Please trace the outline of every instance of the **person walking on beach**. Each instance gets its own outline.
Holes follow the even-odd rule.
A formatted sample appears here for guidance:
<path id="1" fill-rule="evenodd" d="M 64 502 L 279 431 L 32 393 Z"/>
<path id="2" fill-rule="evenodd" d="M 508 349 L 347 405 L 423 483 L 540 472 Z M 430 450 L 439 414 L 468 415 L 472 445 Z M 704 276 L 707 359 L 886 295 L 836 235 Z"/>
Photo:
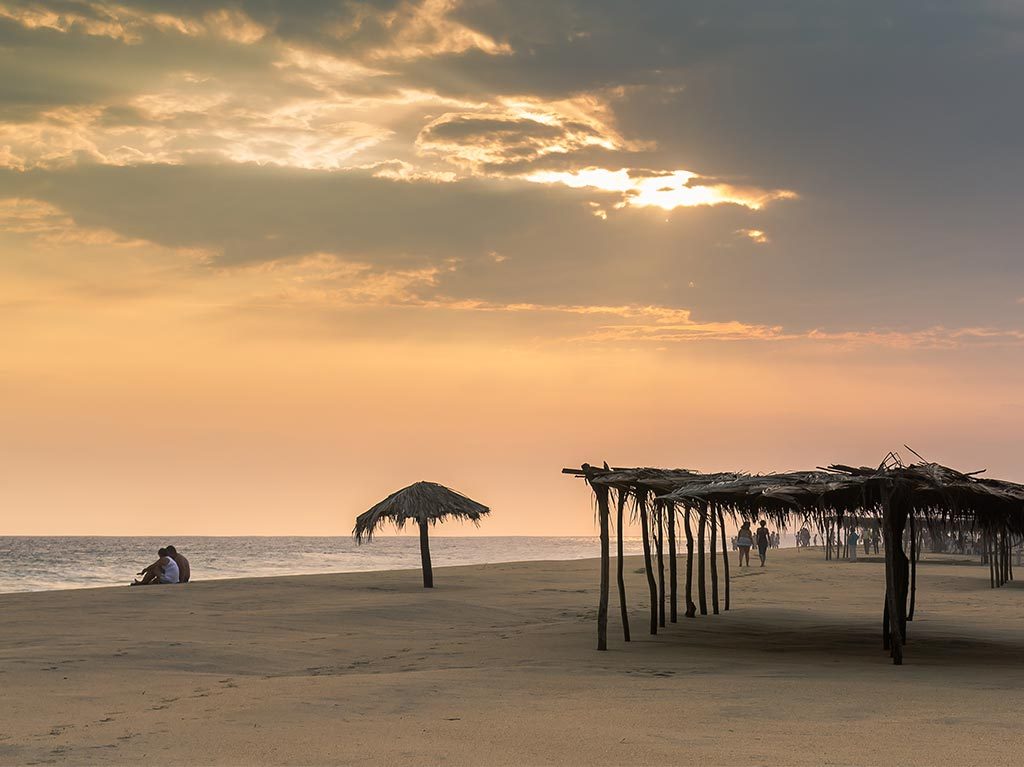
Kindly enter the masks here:
<path id="1" fill-rule="evenodd" d="M 158 553 L 158 560 L 138 573 L 142 577 L 142 581 L 136 580 L 130 585 L 172 584 L 178 583 L 179 571 L 177 563 L 169 556 L 166 548 L 159 548 Z"/>
<path id="2" fill-rule="evenodd" d="M 771 538 L 771 534 L 766 525 L 765 520 L 760 520 L 760 525 L 756 532 L 756 540 L 761 567 L 765 567 L 766 556 Z"/>
<path id="3" fill-rule="evenodd" d="M 168 545 L 166 548 L 167 555 L 173 560 L 178 567 L 179 574 L 178 583 L 187 583 L 190 579 L 190 565 L 188 559 L 177 551 L 174 545 Z"/>
<path id="4" fill-rule="evenodd" d="M 739 566 L 744 567 L 744 561 L 749 568 L 749 556 L 750 550 L 753 544 L 753 536 L 750 529 L 750 523 L 745 521 L 740 529 L 736 538 L 736 542 L 739 553 Z"/>
<path id="5" fill-rule="evenodd" d="M 850 530 L 848 536 L 849 556 L 850 562 L 856 562 L 857 558 L 858 544 L 860 537 L 857 532 L 856 527 Z"/>

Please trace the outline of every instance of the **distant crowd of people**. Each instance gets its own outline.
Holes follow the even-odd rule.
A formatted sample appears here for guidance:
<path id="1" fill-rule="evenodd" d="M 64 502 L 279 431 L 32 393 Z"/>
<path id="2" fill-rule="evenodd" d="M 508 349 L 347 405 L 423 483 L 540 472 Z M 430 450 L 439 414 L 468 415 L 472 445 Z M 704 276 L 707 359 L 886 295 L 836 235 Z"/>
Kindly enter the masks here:
<path id="1" fill-rule="evenodd" d="M 169 545 L 158 550 L 158 559 L 137 574 L 142 578 L 133 581 L 130 585 L 134 586 L 139 585 L 187 583 L 190 579 L 190 565 L 188 559 L 178 551 L 174 545 Z"/>
<path id="2" fill-rule="evenodd" d="M 768 530 L 765 520 L 760 520 L 760 526 L 752 532 L 750 521 L 744 521 L 737 534 L 731 540 L 733 551 L 738 551 L 740 567 L 750 566 L 749 558 L 751 549 L 756 546 L 761 566 L 765 566 L 768 549 L 776 549 L 780 547 L 780 532 Z M 863 545 L 865 555 L 879 552 L 880 534 L 877 526 L 872 528 L 866 527 L 861 528 L 853 527 L 847 532 L 846 545 L 850 560 L 856 561 L 858 546 Z M 806 548 L 825 544 L 825 537 L 817 532 L 813 534 L 805 524 L 795 533 L 796 548 Z"/>
<path id="3" fill-rule="evenodd" d="M 865 554 L 879 553 L 880 541 L 880 533 L 878 528 L 854 527 L 848 531 L 848 544 L 852 550 L 859 545 L 863 545 Z M 817 533 L 812 534 L 806 526 L 802 526 L 796 535 L 796 542 L 797 548 L 825 545 L 825 538 Z"/>

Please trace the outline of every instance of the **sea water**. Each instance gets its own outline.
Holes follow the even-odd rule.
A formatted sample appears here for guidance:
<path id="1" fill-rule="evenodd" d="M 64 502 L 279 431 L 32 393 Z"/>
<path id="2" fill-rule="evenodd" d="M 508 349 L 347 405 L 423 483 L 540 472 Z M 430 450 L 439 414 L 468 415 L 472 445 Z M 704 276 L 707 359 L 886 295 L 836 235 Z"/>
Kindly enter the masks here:
<path id="1" fill-rule="evenodd" d="M 138 571 L 156 560 L 158 548 L 171 543 L 190 560 L 193 581 L 231 578 L 420 568 L 419 537 L 382 534 L 371 542 L 357 545 L 351 537 L 179 537 L 172 540 L 152 537 L 0 537 L 0 593 L 123 585 L 129 583 Z M 584 559 L 600 556 L 599 542 L 596 537 L 499 537 L 477 536 L 456 537 L 432 536 L 429 543 L 434 567 L 520 561 Z M 626 554 L 642 553 L 640 539 L 627 537 L 623 544 Z"/>

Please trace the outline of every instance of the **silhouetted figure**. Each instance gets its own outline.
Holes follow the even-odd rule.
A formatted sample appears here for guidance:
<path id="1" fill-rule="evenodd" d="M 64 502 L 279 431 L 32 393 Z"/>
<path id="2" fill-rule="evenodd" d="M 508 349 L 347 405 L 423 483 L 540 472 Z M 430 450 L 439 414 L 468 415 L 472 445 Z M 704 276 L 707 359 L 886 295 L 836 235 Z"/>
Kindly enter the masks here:
<path id="1" fill-rule="evenodd" d="M 187 583 L 190 579 L 190 565 L 188 559 L 177 551 L 174 545 L 168 545 L 166 548 L 167 555 L 177 564 L 179 572 L 178 583 Z"/>
<path id="2" fill-rule="evenodd" d="M 138 573 L 142 577 L 142 581 L 136 580 L 130 585 L 174 584 L 179 582 L 179 571 L 177 563 L 169 556 L 166 548 L 159 548 L 158 553 L 158 560 Z"/>
<path id="3" fill-rule="evenodd" d="M 749 522 L 744 522 L 737 535 L 736 541 L 739 552 L 739 567 L 744 566 L 744 562 L 749 568 L 749 553 L 754 541 Z"/>
<path id="4" fill-rule="evenodd" d="M 765 520 L 761 520 L 760 525 L 756 532 L 756 540 L 761 567 L 765 567 L 766 556 L 769 546 L 771 538 L 771 532 L 767 529 Z"/>

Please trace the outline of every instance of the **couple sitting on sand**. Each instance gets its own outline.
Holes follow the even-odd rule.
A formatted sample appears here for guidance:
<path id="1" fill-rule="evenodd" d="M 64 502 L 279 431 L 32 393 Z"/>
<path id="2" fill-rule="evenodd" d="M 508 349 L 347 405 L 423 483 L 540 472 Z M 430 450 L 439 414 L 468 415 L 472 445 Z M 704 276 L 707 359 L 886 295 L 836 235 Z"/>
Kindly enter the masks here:
<path id="1" fill-rule="evenodd" d="M 158 560 L 138 573 L 143 579 L 133 581 L 131 585 L 171 584 L 188 582 L 190 578 L 190 567 L 187 558 L 180 554 L 172 544 L 158 550 Z"/>

